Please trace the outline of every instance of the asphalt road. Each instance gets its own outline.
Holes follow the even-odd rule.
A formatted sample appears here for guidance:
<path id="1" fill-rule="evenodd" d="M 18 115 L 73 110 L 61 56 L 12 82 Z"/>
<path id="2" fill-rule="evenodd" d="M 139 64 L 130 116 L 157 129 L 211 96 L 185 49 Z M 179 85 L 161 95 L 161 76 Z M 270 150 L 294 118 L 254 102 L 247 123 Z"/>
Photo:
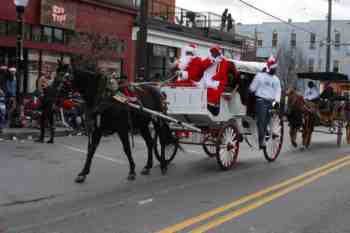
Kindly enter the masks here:
<path id="1" fill-rule="evenodd" d="M 82 167 L 87 139 L 83 137 L 72 137 L 58 138 L 56 145 L 39 145 L 29 141 L 16 142 L 0 141 L 0 232 L 33 233 L 94 233 L 195 232 L 254 233 L 325 233 L 350 232 L 350 147 L 345 145 L 337 149 L 335 136 L 315 134 L 311 150 L 303 151 L 291 148 L 287 139 L 279 159 L 273 163 L 267 163 L 261 152 L 250 150 L 247 145 L 242 144 L 239 161 L 236 167 L 227 172 L 221 172 L 215 159 L 208 159 L 200 147 L 185 147 L 185 152 L 180 152 L 170 167 L 167 175 L 162 176 L 157 162 L 149 177 L 138 175 L 136 181 L 127 182 L 128 164 L 117 137 L 104 138 L 98 151 L 86 183 L 78 185 L 73 180 Z M 133 151 L 139 173 L 146 161 L 145 146 L 138 137 Z"/>

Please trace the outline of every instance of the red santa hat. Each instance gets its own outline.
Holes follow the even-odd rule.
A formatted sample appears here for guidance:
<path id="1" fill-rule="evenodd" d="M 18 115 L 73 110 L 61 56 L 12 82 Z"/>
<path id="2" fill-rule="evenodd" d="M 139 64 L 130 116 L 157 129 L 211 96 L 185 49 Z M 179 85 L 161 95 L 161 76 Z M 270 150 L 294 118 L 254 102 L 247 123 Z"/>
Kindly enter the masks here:
<path id="1" fill-rule="evenodd" d="M 185 55 L 187 52 L 194 54 L 192 55 L 196 55 L 197 49 L 197 45 L 193 43 L 192 43 L 188 45 L 184 48 Z"/>
<path id="2" fill-rule="evenodd" d="M 272 68 L 277 68 L 278 66 L 278 64 L 276 59 L 272 54 L 269 59 L 268 59 L 266 64 L 267 70 L 274 69 Z"/>
<path id="3" fill-rule="evenodd" d="M 221 54 L 222 53 L 222 49 L 220 45 L 215 45 L 210 48 L 210 52 L 215 52 L 213 51 L 220 53 Z"/>

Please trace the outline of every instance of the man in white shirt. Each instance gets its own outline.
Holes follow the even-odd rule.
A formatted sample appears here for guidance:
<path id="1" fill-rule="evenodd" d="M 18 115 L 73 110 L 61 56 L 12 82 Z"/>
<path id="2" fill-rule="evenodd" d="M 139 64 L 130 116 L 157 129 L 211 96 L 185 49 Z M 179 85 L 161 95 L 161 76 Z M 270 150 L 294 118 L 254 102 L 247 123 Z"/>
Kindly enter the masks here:
<path id="1" fill-rule="evenodd" d="M 277 67 L 277 62 L 272 56 L 267 62 L 267 72 L 258 73 L 255 77 L 253 81 L 250 86 L 250 91 L 254 93 L 256 97 L 256 108 L 257 122 L 259 142 L 260 149 L 266 149 L 265 139 L 267 126 L 270 120 L 270 112 L 273 107 L 278 108 L 280 102 L 281 96 L 281 86 L 279 78 L 275 75 Z"/>
<path id="2" fill-rule="evenodd" d="M 319 91 L 315 85 L 311 80 L 310 82 L 309 80 L 308 85 L 306 89 L 304 94 L 304 98 L 305 100 L 314 102 L 319 100 L 320 96 L 320 95 Z"/>

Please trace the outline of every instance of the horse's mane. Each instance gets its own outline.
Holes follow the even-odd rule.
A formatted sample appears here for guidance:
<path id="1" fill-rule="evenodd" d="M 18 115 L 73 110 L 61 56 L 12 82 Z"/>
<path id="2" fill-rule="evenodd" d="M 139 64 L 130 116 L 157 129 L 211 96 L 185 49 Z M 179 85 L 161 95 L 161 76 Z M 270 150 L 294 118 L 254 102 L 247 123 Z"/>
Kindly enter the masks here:
<path id="1" fill-rule="evenodd" d="M 106 79 L 103 74 L 94 71 L 83 69 L 73 68 L 72 75 L 73 73 L 73 85 L 82 95 L 88 106 L 94 106 L 98 104 L 104 96 L 106 87 L 107 84 Z"/>

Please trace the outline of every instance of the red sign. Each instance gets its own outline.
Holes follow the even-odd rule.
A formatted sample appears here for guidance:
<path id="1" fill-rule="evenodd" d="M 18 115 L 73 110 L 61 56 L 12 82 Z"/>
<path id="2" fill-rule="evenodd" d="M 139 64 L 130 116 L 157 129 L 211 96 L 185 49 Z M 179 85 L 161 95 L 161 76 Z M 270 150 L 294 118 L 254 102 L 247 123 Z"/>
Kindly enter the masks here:
<path id="1" fill-rule="evenodd" d="M 59 0 L 42 0 L 41 3 L 41 24 L 46 25 L 63 28 L 74 30 L 75 29 L 76 13 L 76 5 L 75 3 L 71 1 Z"/>

